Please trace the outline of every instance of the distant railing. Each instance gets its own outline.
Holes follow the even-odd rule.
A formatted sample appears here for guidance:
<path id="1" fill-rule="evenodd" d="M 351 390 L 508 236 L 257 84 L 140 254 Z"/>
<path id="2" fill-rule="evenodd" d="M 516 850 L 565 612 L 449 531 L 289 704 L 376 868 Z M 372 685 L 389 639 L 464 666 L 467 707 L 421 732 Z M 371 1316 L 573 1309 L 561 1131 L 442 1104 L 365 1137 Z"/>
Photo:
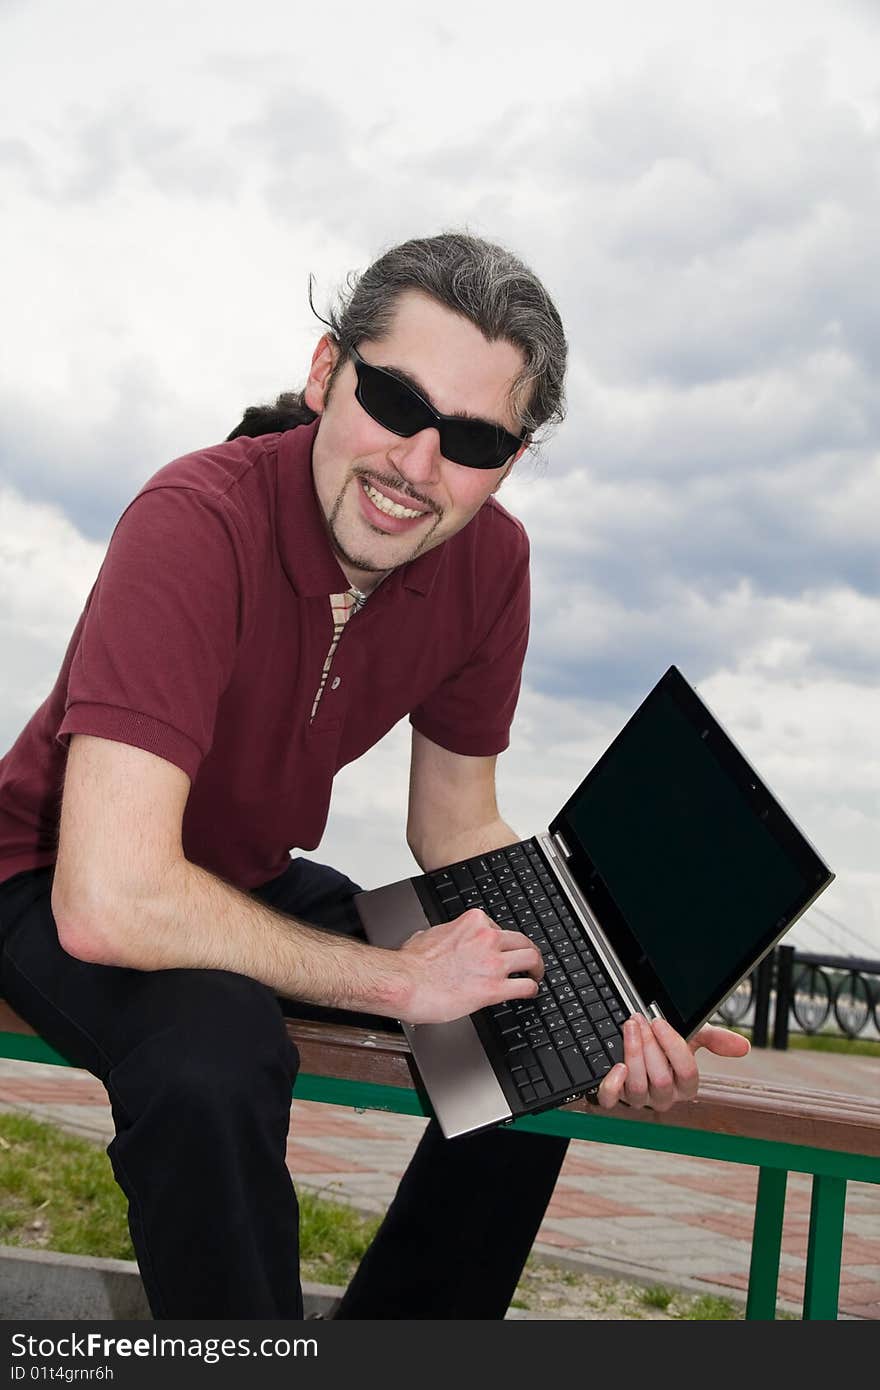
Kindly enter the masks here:
<path id="1" fill-rule="evenodd" d="M 880 960 L 798 952 L 793 946 L 779 946 L 719 1005 L 715 1016 L 731 1026 L 751 1025 L 753 1046 L 768 1046 L 771 1012 L 773 1016 L 772 1037 L 773 1047 L 786 1049 L 790 1028 L 809 1035 L 822 1033 L 833 1036 L 880 1039 Z"/>

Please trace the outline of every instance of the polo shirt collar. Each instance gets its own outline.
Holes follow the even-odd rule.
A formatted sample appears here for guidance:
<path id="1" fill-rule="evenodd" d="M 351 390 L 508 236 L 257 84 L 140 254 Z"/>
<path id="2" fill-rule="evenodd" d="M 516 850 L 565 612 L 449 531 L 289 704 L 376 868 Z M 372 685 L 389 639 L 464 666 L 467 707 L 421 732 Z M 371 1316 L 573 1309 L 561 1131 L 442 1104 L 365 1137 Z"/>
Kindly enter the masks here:
<path id="1" fill-rule="evenodd" d="M 278 445 L 278 512 L 277 529 L 279 549 L 284 569 L 296 592 L 303 597 L 315 597 L 343 592 L 349 588 L 349 583 L 334 554 L 327 534 L 325 521 L 315 492 L 312 474 L 312 449 L 319 422 L 310 423 L 282 433 Z M 445 559 L 446 543 L 427 552 L 389 575 L 380 588 L 384 589 L 394 581 L 407 589 L 423 595 L 428 594 Z"/>

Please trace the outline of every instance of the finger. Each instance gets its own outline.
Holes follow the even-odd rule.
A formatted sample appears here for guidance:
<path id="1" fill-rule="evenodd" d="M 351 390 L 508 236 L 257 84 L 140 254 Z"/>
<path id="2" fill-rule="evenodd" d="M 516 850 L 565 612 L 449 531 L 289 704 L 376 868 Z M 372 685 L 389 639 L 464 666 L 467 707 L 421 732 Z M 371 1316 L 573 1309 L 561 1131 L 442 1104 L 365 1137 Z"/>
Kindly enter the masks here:
<path id="1" fill-rule="evenodd" d="M 627 1079 L 628 1072 L 625 1063 L 617 1063 L 609 1072 L 602 1081 L 597 1094 L 598 1104 L 605 1109 L 611 1109 L 620 1101 L 623 1088 Z"/>
<path id="2" fill-rule="evenodd" d="M 654 1034 L 651 1025 L 646 1018 L 641 1018 L 640 1023 L 642 1047 L 648 1086 L 648 1098 L 652 1107 L 660 1111 L 667 1110 L 678 1099 L 675 1075 L 666 1054 Z"/>
<path id="3" fill-rule="evenodd" d="M 510 975 L 525 970 L 534 981 L 540 981 L 544 972 L 543 961 L 538 951 L 533 946 L 519 950 L 510 950 L 505 953 L 501 963 L 504 970 Z"/>
<path id="4" fill-rule="evenodd" d="M 648 1082 L 642 1043 L 641 1022 L 639 1016 L 633 1016 L 623 1024 L 624 1050 L 624 1060 L 628 1071 L 625 1090 L 625 1098 L 629 1104 L 636 1108 L 642 1108 L 648 1101 Z"/>
<path id="5" fill-rule="evenodd" d="M 504 929 L 499 931 L 499 944 L 502 950 L 509 953 L 519 950 L 528 951 L 530 963 L 516 967 L 510 966 L 505 960 L 505 967 L 509 969 L 519 968 L 526 969 L 539 982 L 543 977 L 545 969 L 543 958 L 539 950 L 524 933 Z"/>
<path id="6" fill-rule="evenodd" d="M 502 950 L 511 950 L 525 947 L 529 947 L 533 950 L 538 950 L 527 936 L 521 932 L 509 929 L 498 929 L 498 941 Z"/>
<path id="7" fill-rule="evenodd" d="M 689 1045 L 693 1053 L 702 1047 L 719 1056 L 739 1057 L 747 1055 L 751 1047 L 749 1040 L 741 1035 L 723 1027 L 706 1024 L 690 1039 Z"/>
<path id="8" fill-rule="evenodd" d="M 506 1002 L 516 999 L 534 999 L 537 993 L 537 983 L 531 975 L 519 975 L 510 977 L 492 989 L 491 997 L 487 999 L 486 1003 Z"/>
<path id="9" fill-rule="evenodd" d="M 699 1072 L 691 1045 L 664 1019 L 653 1020 L 652 1027 L 653 1034 L 663 1051 L 673 1071 L 675 1085 L 680 1099 L 691 1099 L 696 1095 L 699 1084 Z"/>

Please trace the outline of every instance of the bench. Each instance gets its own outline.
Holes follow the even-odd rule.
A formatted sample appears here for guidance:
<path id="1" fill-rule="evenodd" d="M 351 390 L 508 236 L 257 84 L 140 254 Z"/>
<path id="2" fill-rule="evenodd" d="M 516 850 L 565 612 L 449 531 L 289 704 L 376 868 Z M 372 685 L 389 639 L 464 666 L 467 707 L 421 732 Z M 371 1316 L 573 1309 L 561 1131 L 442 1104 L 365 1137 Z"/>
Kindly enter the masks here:
<path id="1" fill-rule="evenodd" d="M 786 1185 L 789 1171 L 813 1175 L 803 1317 L 808 1320 L 837 1318 L 847 1181 L 880 1183 L 880 1097 L 873 1099 L 776 1087 L 752 1080 L 704 1077 L 698 1098 L 663 1113 L 621 1108 L 609 1114 L 584 1101 L 517 1121 L 514 1127 L 592 1141 L 745 1164 L 759 1169 L 746 1310 L 747 1320 L 775 1319 Z M 419 1116 L 430 1114 L 404 1036 L 336 1025 L 288 1020 L 288 1030 L 301 1056 L 301 1070 L 294 1089 L 298 1099 Z M 65 1061 L 0 999 L 0 1056 L 65 1065 Z"/>

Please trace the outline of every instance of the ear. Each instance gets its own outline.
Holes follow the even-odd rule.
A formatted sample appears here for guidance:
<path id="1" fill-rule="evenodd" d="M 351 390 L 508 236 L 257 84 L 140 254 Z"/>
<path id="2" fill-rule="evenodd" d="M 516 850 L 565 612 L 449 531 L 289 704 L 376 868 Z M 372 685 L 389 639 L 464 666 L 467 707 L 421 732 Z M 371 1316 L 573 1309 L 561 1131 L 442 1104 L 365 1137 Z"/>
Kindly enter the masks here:
<path id="1" fill-rule="evenodd" d="M 511 458 L 492 491 L 493 494 L 497 492 L 512 470 L 515 464 L 526 450 L 529 446 L 530 441 L 526 441 L 522 445 Z"/>
<path id="2" fill-rule="evenodd" d="M 325 334 L 319 341 L 313 353 L 309 375 L 304 391 L 305 404 L 318 415 L 322 414 L 325 406 L 329 380 L 339 355 L 339 346 L 331 334 Z"/>

